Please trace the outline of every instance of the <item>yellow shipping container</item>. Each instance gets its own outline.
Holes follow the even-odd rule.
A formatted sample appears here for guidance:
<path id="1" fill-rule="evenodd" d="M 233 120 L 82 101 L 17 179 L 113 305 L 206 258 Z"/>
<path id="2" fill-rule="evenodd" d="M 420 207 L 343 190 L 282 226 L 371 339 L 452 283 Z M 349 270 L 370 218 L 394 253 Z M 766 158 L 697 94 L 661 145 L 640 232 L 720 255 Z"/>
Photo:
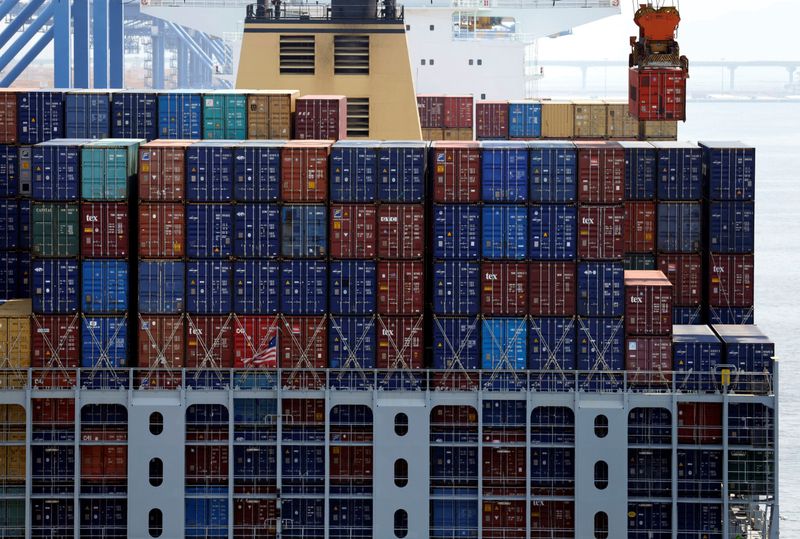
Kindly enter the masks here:
<path id="1" fill-rule="evenodd" d="M 0 305 L 0 387 L 24 387 L 27 375 L 23 370 L 30 367 L 30 356 L 31 352 L 30 331 L 31 300 L 13 300 Z"/>
<path id="2" fill-rule="evenodd" d="M 296 90 L 266 90 L 249 92 L 245 90 L 248 94 L 247 106 L 248 110 L 248 139 L 290 139 L 292 130 L 292 113 L 295 108 L 295 102 L 300 93 Z"/>
<path id="3" fill-rule="evenodd" d="M 443 129 L 443 140 L 452 141 L 472 141 L 473 139 L 472 128 L 452 128 L 450 129 Z"/>
<path id="4" fill-rule="evenodd" d="M 574 137 L 574 105 L 570 102 L 544 101 L 542 104 L 542 137 L 552 139 L 570 139 Z"/>
<path id="5" fill-rule="evenodd" d="M 641 121 L 639 127 L 640 138 L 644 140 L 662 140 L 673 141 L 677 140 L 678 132 L 678 123 L 675 121 Z"/>
<path id="6" fill-rule="evenodd" d="M 6 446 L 0 446 L 0 484 L 7 487 L 10 485 L 24 485 L 25 479 L 25 461 L 26 449 L 24 445 L 10 445 Z"/>
<path id="7" fill-rule="evenodd" d="M 575 138 L 584 138 L 601 139 L 607 137 L 607 105 L 603 102 L 574 102 L 574 134 Z"/>
<path id="8" fill-rule="evenodd" d="M 438 141 L 445 140 L 445 134 L 444 129 L 440 128 L 422 128 L 422 139 L 426 141 Z"/>
<path id="9" fill-rule="evenodd" d="M 609 138 L 614 139 L 632 140 L 639 138 L 639 121 L 629 113 L 629 106 L 627 102 L 606 102 L 607 107 L 607 134 Z"/>
<path id="10" fill-rule="evenodd" d="M 26 428 L 25 419 L 25 411 L 23 407 L 19 405 L 0 405 L 0 442 L 7 441 L 24 441 Z"/>

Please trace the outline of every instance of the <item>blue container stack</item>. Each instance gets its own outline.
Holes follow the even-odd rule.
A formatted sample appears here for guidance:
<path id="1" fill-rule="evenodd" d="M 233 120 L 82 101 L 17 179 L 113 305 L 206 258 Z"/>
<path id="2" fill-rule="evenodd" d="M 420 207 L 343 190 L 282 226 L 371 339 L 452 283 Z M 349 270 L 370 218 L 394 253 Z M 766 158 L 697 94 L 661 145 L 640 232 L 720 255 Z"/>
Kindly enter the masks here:
<path id="1" fill-rule="evenodd" d="M 162 92 L 158 97 L 158 138 L 171 139 L 200 139 L 202 134 L 202 101 L 201 94 L 178 91 Z"/>
<path id="2" fill-rule="evenodd" d="M 678 378 L 678 388 L 694 392 L 699 391 L 712 391 L 717 389 L 718 381 L 711 373 L 715 372 L 718 365 L 722 363 L 722 344 L 717 336 L 708 325 L 674 325 L 672 339 L 673 369 L 682 373 Z"/>
<path id="3" fill-rule="evenodd" d="M 508 106 L 509 138 L 514 139 L 532 139 L 541 137 L 542 129 L 542 107 L 541 103 L 528 101 L 511 101 Z"/>
<path id="4" fill-rule="evenodd" d="M 23 183 L 20 177 L 19 152 L 16 146 L 0 142 L 0 299 L 30 298 L 30 244 L 31 238 L 30 217 L 31 207 L 29 182 Z"/>
<path id="5" fill-rule="evenodd" d="M 25 91 L 18 94 L 17 98 L 18 144 L 23 145 L 30 145 L 65 137 L 64 115 L 64 93 L 59 91 L 48 91 Z"/>
<path id="6" fill-rule="evenodd" d="M 636 223 L 636 229 L 630 220 L 641 216 L 641 211 L 656 212 L 656 194 L 657 157 L 656 150 L 650 143 L 637 141 L 629 142 L 624 141 L 619 143 L 625 151 L 625 195 L 626 217 L 626 245 L 624 262 L 625 270 L 653 270 L 657 269 L 655 250 L 656 241 L 655 232 L 655 215 L 652 224 L 652 240 L 648 239 L 641 243 L 641 236 L 636 237 L 640 240 L 630 249 L 628 244 L 629 230 L 648 230 L 649 224 Z"/>
<path id="7" fill-rule="evenodd" d="M 65 138 L 104 139 L 110 137 L 111 133 L 111 97 L 107 91 L 72 91 L 65 94 Z"/>
<path id="8" fill-rule="evenodd" d="M 148 141 L 158 138 L 158 116 L 157 112 L 158 98 L 156 93 L 136 90 L 114 91 L 111 98 L 111 136 L 115 138 L 127 138 L 144 139 Z"/>

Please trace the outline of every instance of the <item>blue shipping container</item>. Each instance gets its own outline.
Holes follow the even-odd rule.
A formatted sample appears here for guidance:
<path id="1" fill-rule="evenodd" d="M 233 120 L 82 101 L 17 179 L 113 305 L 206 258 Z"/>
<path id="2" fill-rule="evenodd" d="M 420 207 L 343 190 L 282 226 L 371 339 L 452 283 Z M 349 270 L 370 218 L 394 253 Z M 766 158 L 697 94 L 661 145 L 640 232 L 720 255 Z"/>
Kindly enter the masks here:
<path id="1" fill-rule="evenodd" d="M 535 202 L 548 203 L 564 203 L 575 202 L 577 198 L 577 150 L 574 144 L 570 142 L 531 141 L 527 143 L 530 153 L 530 199 Z"/>
<path id="2" fill-rule="evenodd" d="M 433 368 L 438 370 L 453 369 L 475 369 L 480 368 L 479 357 L 480 322 L 477 317 L 463 318 L 444 318 L 434 317 L 433 326 Z"/>
<path id="3" fill-rule="evenodd" d="M 753 200 L 755 195 L 755 148 L 738 142 L 699 142 L 703 150 L 703 171 L 706 178 L 707 196 L 710 200 Z"/>
<path id="4" fill-rule="evenodd" d="M 176 92 L 169 92 L 158 95 L 158 138 L 175 139 L 200 139 L 202 124 L 202 103 L 200 94 Z"/>
<path id="5" fill-rule="evenodd" d="M 526 425 L 526 404 L 524 400 L 484 400 L 482 406 L 481 410 L 483 426 L 498 427 L 517 427 Z"/>
<path id="6" fill-rule="evenodd" d="M 678 376 L 679 381 L 686 381 L 685 386 L 690 390 L 709 390 L 715 387 L 714 383 L 716 368 L 722 361 L 722 342 L 707 325 L 674 325 L 673 330 L 672 341 L 673 363 L 673 370 L 685 372 L 686 376 Z"/>
<path id="7" fill-rule="evenodd" d="M 712 326 L 714 331 L 720 338 L 723 344 L 724 357 L 723 362 L 730 365 L 734 365 L 740 371 L 752 373 L 772 372 L 773 363 L 772 359 L 775 355 L 775 345 L 756 325 L 726 325 L 718 324 Z"/>
<path id="8" fill-rule="evenodd" d="M 327 310 L 327 290 L 328 272 L 327 263 L 320 261 L 293 260 L 281 262 L 281 285 L 280 296 L 281 312 L 288 315 L 313 315 L 324 314 Z"/>
<path id="9" fill-rule="evenodd" d="M 601 317 L 612 317 L 623 316 L 625 304 L 624 295 L 624 265 L 620 262 L 581 262 L 578 266 L 578 288 L 577 311 L 579 316 L 588 317 L 596 316 Z"/>
<path id="10" fill-rule="evenodd" d="M 747 403 L 733 403 L 729 404 L 728 423 L 729 428 L 728 435 L 730 444 L 742 446 L 769 447 L 774 447 L 775 424 L 774 419 L 774 409 L 759 403 L 745 402 Z"/>
<path id="11" fill-rule="evenodd" d="M 528 190 L 529 184 L 528 177 L 529 163 L 527 146 L 524 142 L 484 141 L 481 145 L 482 167 L 481 178 L 482 200 L 490 202 L 526 202 L 528 198 Z"/>
<path id="12" fill-rule="evenodd" d="M 116 91 L 112 93 L 111 106 L 111 130 L 113 138 L 136 138 L 150 141 L 158 138 L 157 94 L 153 92 L 133 91 Z"/>
<path id="13" fill-rule="evenodd" d="M 0 145 L 0 198 L 15 197 L 19 195 L 19 152 L 17 146 L 5 145 Z"/>
<path id="14" fill-rule="evenodd" d="M 83 260 L 82 265 L 81 303 L 82 313 L 103 314 L 123 313 L 128 310 L 128 266 L 125 260 Z"/>
<path id="15" fill-rule="evenodd" d="M 282 536 L 287 539 L 304 539 L 311 535 L 318 537 L 324 534 L 325 500 L 320 498 L 283 498 L 281 502 Z"/>
<path id="16" fill-rule="evenodd" d="M 630 141 L 618 142 L 625 149 L 625 200 L 652 200 L 656 198 L 657 156 L 656 150 L 650 142 Z"/>
<path id="17" fill-rule="evenodd" d="M 332 314 L 342 315 L 371 314 L 375 312 L 377 291 L 376 286 L 376 263 L 368 260 L 338 260 L 330 262 L 330 288 L 329 309 Z"/>
<path id="18" fill-rule="evenodd" d="M 377 347 L 376 340 L 376 322 L 373 316 L 332 316 L 328 330 L 329 340 L 329 368 L 374 368 Z"/>
<path id="19" fill-rule="evenodd" d="M 678 503 L 678 539 L 696 539 L 698 536 L 704 539 L 722 539 L 723 535 L 722 531 L 723 511 L 722 504 Z"/>
<path id="20" fill-rule="evenodd" d="M 529 242 L 529 250 L 530 258 L 534 260 L 575 260 L 577 255 L 577 208 L 573 206 L 555 204 L 535 205 L 529 207 L 529 221 L 530 225 Z"/>
<path id="21" fill-rule="evenodd" d="M 234 228 L 235 232 L 234 255 L 240 258 L 274 258 L 280 256 L 280 211 L 279 206 L 272 204 L 240 204 L 235 206 L 235 217 Z"/>
<path id="22" fill-rule="evenodd" d="M 551 370 L 558 371 L 575 369 L 576 347 L 576 322 L 574 318 L 531 318 L 529 321 L 528 368 L 532 370 Z"/>
<path id="23" fill-rule="evenodd" d="M 227 202 L 233 200 L 234 174 L 234 142 L 210 142 L 204 141 L 193 144 L 186 149 L 186 190 L 187 200 L 191 202 Z"/>
<path id="24" fill-rule="evenodd" d="M 337 141 L 332 147 L 330 159 L 330 184 L 331 202 L 375 202 L 377 187 L 378 165 L 378 143 L 374 142 L 348 141 Z"/>
<path id="25" fill-rule="evenodd" d="M 81 175 L 81 148 L 92 141 L 81 139 L 59 139 L 53 141 L 42 143 L 33 147 L 31 152 L 32 184 L 32 199 L 42 201 L 73 201 L 78 200 Z"/>
<path id="26" fill-rule="evenodd" d="M 186 210 L 187 232 L 186 247 L 187 256 L 197 258 L 219 258 L 230 257 L 233 252 L 232 240 L 234 236 L 233 206 L 225 204 L 186 204 Z"/>
<path id="27" fill-rule="evenodd" d="M 630 503 L 628 506 L 628 539 L 671 539 L 672 535 L 672 508 L 671 504 L 663 503 Z"/>
<path id="28" fill-rule="evenodd" d="M 526 206 L 506 205 L 484 205 L 482 213 L 482 255 L 484 259 L 496 259 L 523 260 L 527 258 L 528 250 L 527 242 L 528 230 L 528 210 Z"/>
<path id="29" fill-rule="evenodd" d="M 329 538 L 358 539 L 372 539 L 373 535 L 372 499 L 352 499 L 348 498 L 342 499 L 332 498 L 330 501 Z"/>
<path id="30" fill-rule="evenodd" d="M 185 537 L 211 538 L 219 538 L 228 537 L 228 499 L 224 497 L 214 497 L 210 498 L 185 498 Z"/>
<path id="31" fill-rule="evenodd" d="M 19 200 L 19 212 L 18 231 L 19 233 L 17 243 L 18 249 L 28 251 L 31 249 L 32 237 L 32 224 L 31 220 L 32 210 L 31 202 L 29 199 Z"/>
<path id="32" fill-rule="evenodd" d="M 728 254 L 737 253 L 746 254 L 754 252 L 755 232 L 755 209 L 754 202 L 742 201 L 709 202 L 708 239 L 708 248 L 710 252 Z"/>
<path id="33" fill-rule="evenodd" d="M 232 298 L 231 287 L 232 267 L 230 262 L 214 260 L 190 260 L 187 264 L 187 311 L 192 314 L 226 314 L 232 312 Z"/>
<path id="34" fill-rule="evenodd" d="M 509 131 L 510 138 L 537 138 L 541 137 L 542 107 L 541 103 L 527 102 L 519 102 L 511 101 L 509 105 L 508 113 Z"/>
<path id="35" fill-rule="evenodd" d="M 531 480 L 534 490 L 551 496 L 557 488 L 560 494 L 566 490 L 573 491 L 575 483 L 575 450 L 571 448 L 548 448 L 532 447 L 531 452 Z"/>
<path id="36" fill-rule="evenodd" d="M 277 261 L 257 260 L 239 260 L 234 263 L 234 311 L 238 314 L 274 314 L 279 311 L 280 267 Z"/>
<path id="37" fill-rule="evenodd" d="M 480 309 L 480 265 L 476 262 L 457 262 L 438 262 L 434 264 L 434 296 L 433 313 L 440 315 L 476 315 Z"/>
<path id="38" fill-rule="evenodd" d="M 658 159 L 658 199 L 664 201 L 700 201 L 703 196 L 702 151 L 700 147 L 694 143 L 672 142 L 657 142 L 652 144 L 656 148 Z"/>
<path id="39" fill-rule="evenodd" d="M 527 329 L 525 319 L 519 318 L 495 318 L 493 319 L 484 319 L 482 325 L 482 338 L 481 342 L 482 368 L 488 370 L 505 369 L 525 370 L 527 365 Z"/>
<path id="40" fill-rule="evenodd" d="M 478 505 L 477 500 L 463 499 L 432 499 L 430 503 L 431 507 L 430 526 L 431 539 L 478 539 Z"/>
<path id="41" fill-rule="evenodd" d="M 621 371 L 625 369 L 624 327 L 623 318 L 578 318 L 578 338 L 577 369 L 583 371 L 593 370 L 604 371 Z"/>
<path id="42" fill-rule="evenodd" d="M 327 253 L 327 208 L 323 205 L 286 205 L 282 207 L 281 220 L 281 254 L 286 257 L 309 258 L 324 257 Z"/>
<path id="43" fill-rule="evenodd" d="M 10 252 L 0 251 L 0 299 L 4 299 L 27 298 L 31 297 L 30 280 L 30 256 L 24 253 Z"/>
<path id="44" fill-rule="evenodd" d="M 431 482 L 435 485 L 450 485 L 454 482 L 465 484 L 473 483 L 477 485 L 478 471 L 478 454 L 477 447 L 471 447 L 459 446 L 451 447 L 433 446 L 431 450 L 430 466 L 431 476 Z M 451 439 L 447 441 L 458 441 Z"/>
<path id="45" fill-rule="evenodd" d="M 424 199 L 426 166 L 427 143 L 416 141 L 405 141 L 401 142 L 388 142 L 382 143 L 379 149 L 378 160 L 379 171 L 378 182 L 378 198 L 380 202 L 420 202 Z"/>
<path id="46" fill-rule="evenodd" d="M 89 92 L 70 92 L 65 95 L 65 137 L 70 138 L 80 138 L 101 139 L 110 138 L 110 97 L 109 93 Z"/>
<path id="47" fill-rule="evenodd" d="M 151 314 L 178 314 L 183 312 L 185 307 L 185 262 L 173 261 L 150 261 L 140 260 L 138 268 L 138 308 L 140 312 Z"/>
<path id="48" fill-rule="evenodd" d="M 708 324 L 741 324 L 745 325 L 754 324 L 754 307 L 714 307 L 708 306 Z"/>
<path id="49" fill-rule="evenodd" d="M 718 498 L 722 495 L 723 463 L 722 451 L 678 449 L 677 457 L 678 496 L 688 498 Z"/>
<path id="50" fill-rule="evenodd" d="M 696 307 L 673 307 L 673 325 L 692 325 L 703 324 L 702 306 L 698 306 Z"/>
<path id="51" fill-rule="evenodd" d="M 20 232 L 20 206 L 18 201 L 14 200 L 0 200 L 0 250 L 11 250 L 19 248 Z"/>
<path id="52" fill-rule="evenodd" d="M 658 202 L 657 207 L 657 248 L 660 253 L 696 253 L 701 251 L 702 241 L 702 204 L 693 202 Z"/>
<path id="53" fill-rule="evenodd" d="M 273 446 L 243 445 L 236 445 L 234 448 L 234 482 L 241 482 L 246 484 L 254 481 L 259 482 L 274 481 L 277 474 L 277 461 L 276 448 Z"/>
<path id="54" fill-rule="evenodd" d="M 64 93 L 57 91 L 32 91 L 17 93 L 17 102 L 18 140 L 19 144 L 36 144 L 58 138 L 64 137 Z"/>
<path id="55" fill-rule="evenodd" d="M 32 308 L 34 313 L 49 314 L 70 314 L 78 311 L 79 279 L 79 271 L 77 259 L 39 259 L 32 262 Z"/>
<path id="56" fill-rule="evenodd" d="M 278 201 L 280 192 L 281 148 L 285 143 L 277 141 L 247 141 L 239 144 L 234 150 L 234 198 L 240 202 L 250 201 L 257 202 Z"/>
<path id="57" fill-rule="evenodd" d="M 127 317 L 105 317 L 89 316 L 82 319 L 81 348 L 81 366 L 88 368 L 94 367 L 109 368 L 123 367 L 127 365 Z"/>
<path id="58" fill-rule="evenodd" d="M 480 207 L 475 205 L 434 205 L 433 209 L 434 221 L 434 257 L 440 259 L 478 260 L 480 256 L 481 212 Z"/>

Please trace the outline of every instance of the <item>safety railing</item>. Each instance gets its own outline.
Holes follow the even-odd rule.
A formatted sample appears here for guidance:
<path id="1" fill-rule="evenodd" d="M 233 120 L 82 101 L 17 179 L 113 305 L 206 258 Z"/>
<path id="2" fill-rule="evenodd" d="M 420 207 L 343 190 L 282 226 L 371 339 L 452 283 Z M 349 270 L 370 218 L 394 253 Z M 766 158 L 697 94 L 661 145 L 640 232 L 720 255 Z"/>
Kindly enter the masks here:
<path id="1" fill-rule="evenodd" d="M 347 17 L 337 13 L 331 6 L 326 4 L 308 3 L 276 2 L 268 5 L 256 4 L 251 3 L 247 6 L 245 23 L 254 23 L 280 20 L 297 21 L 326 21 L 330 20 L 360 22 L 366 19 L 373 20 L 377 22 L 401 22 L 404 18 L 404 9 L 402 5 L 397 5 L 390 9 L 385 8 L 382 4 L 374 4 L 378 9 L 374 17 Z"/>
<path id="2" fill-rule="evenodd" d="M 619 9 L 620 0 L 452 0 L 451 7 L 458 8 L 503 8 L 526 9 L 565 8 L 614 8 Z"/>

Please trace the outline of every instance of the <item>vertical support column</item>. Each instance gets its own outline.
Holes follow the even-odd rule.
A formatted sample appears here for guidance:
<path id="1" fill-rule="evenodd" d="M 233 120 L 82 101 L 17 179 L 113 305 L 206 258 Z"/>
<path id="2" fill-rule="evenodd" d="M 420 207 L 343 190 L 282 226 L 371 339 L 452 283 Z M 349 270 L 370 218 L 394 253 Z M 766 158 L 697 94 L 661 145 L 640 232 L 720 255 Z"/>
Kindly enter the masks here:
<path id="1" fill-rule="evenodd" d="M 722 415 L 722 438 L 723 460 L 723 482 L 722 486 L 723 506 L 722 514 L 723 520 L 723 537 L 727 538 L 730 537 L 729 498 L 729 445 L 728 440 L 729 402 L 728 385 L 724 389 L 722 405 L 723 406 Z"/>
<path id="2" fill-rule="evenodd" d="M 108 2 L 104 0 L 93 0 L 92 6 L 93 20 L 92 30 L 93 40 L 93 66 L 94 88 L 108 88 Z"/>
<path id="3" fill-rule="evenodd" d="M 189 86 L 187 83 L 188 78 L 187 76 L 189 69 L 188 63 L 187 48 L 182 39 L 178 39 L 177 52 L 177 80 L 178 88 L 183 89 Z"/>
<path id="4" fill-rule="evenodd" d="M 53 0 L 55 8 L 54 17 L 54 86 L 57 88 L 71 88 L 71 45 L 70 41 L 71 11 L 71 0 Z"/>
<path id="5" fill-rule="evenodd" d="M 74 65 L 74 86 L 78 88 L 89 88 L 89 0 L 73 0 L 73 43 Z"/>
<path id="6" fill-rule="evenodd" d="M 283 421 L 282 404 L 282 371 L 279 369 L 277 373 L 276 398 L 276 470 L 276 511 L 281 515 L 282 503 L 281 495 L 282 487 L 282 451 L 283 447 L 282 440 L 282 425 Z M 282 530 L 282 518 L 277 518 L 276 523 L 276 536 L 281 538 Z"/>
<path id="7" fill-rule="evenodd" d="M 671 483 L 672 501 L 671 524 L 672 531 L 671 535 L 673 539 L 677 539 L 678 535 L 678 479 L 677 475 L 678 459 L 678 452 L 677 448 L 678 444 L 678 405 L 675 391 L 672 394 L 671 419 Z"/>
<path id="8" fill-rule="evenodd" d="M 25 537 L 32 537 L 32 506 L 31 502 L 32 492 L 32 454 L 31 450 L 32 430 L 32 421 L 33 407 L 31 395 L 32 381 L 32 372 L 29 368 L 27 375 L 28 375 L 28 382 L 26 386 L 25 405 L 25 454 L 26 458 L 25 463 L 25 499 L 24 503 L 25 511 Z"/>
<path id="9" fill-rule="evenodd" d="M 75 431 L 74 434 L 75 438 L 74 443 L 74 486 L 73 500 L 74 537 L 81 537 L 80 530 L 81 519 L 80 502 L 81 480 L 81 448 L 80 444 L 81 440 L 81 392 L 80 388 L 76 388 L 74 398 L 74 409 L 75 413 L 74 424 Z"/>
<path id="10" fill-rule="evenodd" d="M 235 468 L 234 437 L 234 389 L 230 386 L 227 391 L 228 393 L 228 414 L 229 418 L 228 427 L 228 490 L 227 494 L 228 510 L 228 537 L 235 537 L 234 526 L 234 472 Z M 231 380 L 235 379 L 232 371 L 231 373 Z"/>
<path id="11" fill-rule="evenodd" d="M 164 36 L 163 38 L 164 26 L 160 21 L 155 21 L 152 28 L 151 41 L 152 65 L 153 89 L 164 89 L 164 73 L 165 69 L 164 60 Z"/>
<path id="12" fill-rule="evenodd" d="M 325 397 L 324 448 L 324 519 L 323 527 L 324 539 L 330 538 L 330 514 L 331 509 L 330 496 L 330 433 L 331 413 L 333 406 L 331 402 L 330 388 L 326 383 L 325 392 Z"/>
<path id="13" fill-rule="evenodd" d="M 532 426 L 531 419 L 534 406 L 532 399 L 532 395 L 529 391 L 527 400 L 526 398 L 525 443 L 525 467 L 526 471 L 525 478 L 525 497 L 526 533 L 526 537 L 531 537 L 531 523 L 532 501 L 531 493 L 532 483 L 531 452 L 531 438 Z M 531 388 L 530 377 L 528 374 L 526 382 L 526 387 Z M 524 323 L 529 324 L 527 316 Z"/>
<path id="14" fill-rule="evenodd" d="M 478 477 L 477 486 L 477 503 L 478 525 L 478 537 L 483 537 L 483 458 L 483 441 L 484 437 L 483 428 L 483 414 L 482 414 L 484 398 L 484 392 L 482 388 L 483 378 L 482 374 L 478 374 L 481 385 L 478 390 L 477 414 L 478 422 L 477 476 Z"/>
<path id="15" fill-rule="evenodd" d="M 109 54 L 110 74 L 110 88 L 124 88 L 124 32 L 123 7 L 122 0 L 109 0 L 108 15 Z"/>

